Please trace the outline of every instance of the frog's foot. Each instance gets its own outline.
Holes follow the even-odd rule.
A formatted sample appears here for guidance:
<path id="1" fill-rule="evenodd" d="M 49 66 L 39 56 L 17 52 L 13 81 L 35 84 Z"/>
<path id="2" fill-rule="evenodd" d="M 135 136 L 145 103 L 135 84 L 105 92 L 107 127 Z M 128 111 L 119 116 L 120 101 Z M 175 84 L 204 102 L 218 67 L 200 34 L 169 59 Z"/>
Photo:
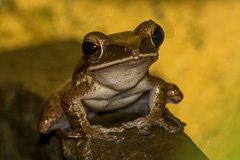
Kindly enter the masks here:
<path id="1" fill-rule="evenodd" d="M 122 126 L 118 127 L 109 128 L 105 128 L 100 125 L 93 125 L 91 126 L 99 131 L 101 131 L 101 132 L 106 134 L 111 133 L 117 133 L 115 132 L 121 133 L 125 130 Z"/>
<path id="2" fill-rule="evenodd" d="M 173 122 L 174 123 L 183 130 L 184 128 L 185 125 L 186 127 L 186 123 L 183 122 L 177 118 L 172 114 L 171 113 L 166 107 L 164 114 L 163 115 L 164 118 Z"/>
<path id="3" fill-rule="evenodd" d="M 163 127 L 167 132 L 172 133 L 178 133 L 176 132 L 180 131 L 181 127 L 177 127 L 169 125 L 162 115 L 151 113 L 153 114 L 149 114 L 146 118 L 142 117 L 130 122 L 124 123 L 122 125 L 125 129 L 129 129 L 135 127 L 139 129 L 139 133 L 143 135 L 149 135 L 151 133 L 150 130 L 154 124 L 155 125 L 161 127 Z"/>
<path id="4" fill-rule="evenodd" d="M 174 134 L 180 131 L 181 129 L 181 128 L 177 126 L 178 127 L 173 126 L 169 124 L 168 123 L 164 118 L 159 118 L 161 119 L 156 120 L 154 124 L 160 127 L 162 127 L 168 132 L 172 134 Z"/>
<path id="5" fill-rule="evenodd" d="M 63 148 L 64 157 L 69 157 L 71 153 L 70 149 L 67 142 L 67 138 L 83 138 L 84 140 L 84 146 L 82 154 L 82 156 L 86 158 L 90 156 L 91 156 L 91 151 L 90 147 L 91 143 L 91 139 L 100 139 L 104 140 L 113 141 L 116 143 L 120 143 L 120 142 L 124 141 L 124 138 L 111 135 L 107 135 L 107 133 L 114 132 L 123 132 L 124 130 L 124 128 L 123 127 L 119 127 L 106 129 L 99 125 L 95 126 L 91 126 L 85 129 L 84 133 L 85 134 L 81 136 L 77 130 L 70 128 L 62 130 L 58 130 L 57 133 L 62 142 Z M 80 144 L 79 142 L 78 146 Z"/>
<path id="6" fill-rule="evenodd" d="M 84 131 L 82 137 L 84 140 L 84 145 L 83 152 L 82 156 L 85 157 L 89 156 L 91 152 L 90 146 L 91 144 L 91 140 L 94 139 L 100 139 L 104 140 L 113 141 L 116 143 L 120 143 L 120 142 L 124 141 L 124 137 L 119 137 L 111 135 L 108 135 L 99 130 L 96 129 L 91 126 L 89 127 L 84 129 Z"/>
<path id="7" fill-rule="evenodd" d="M 135 127 L 139 129 L 144 127 L 147 123 L 147 119 L 143 117 L 139 117 L 141 118 L 138 118 L 133 121 L 128 122 L 124 123 L 122 123 L 123 128 L 128 129 L 134 128 Z"/>

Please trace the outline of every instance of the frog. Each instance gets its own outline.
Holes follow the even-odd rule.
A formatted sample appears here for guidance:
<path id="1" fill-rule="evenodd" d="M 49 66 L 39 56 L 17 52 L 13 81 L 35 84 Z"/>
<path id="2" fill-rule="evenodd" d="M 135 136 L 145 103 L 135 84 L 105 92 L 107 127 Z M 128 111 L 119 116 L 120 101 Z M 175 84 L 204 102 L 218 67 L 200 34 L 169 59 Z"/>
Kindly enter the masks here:
<path id="1" fill-rule="evenodd" d="M 73 72 L 73 76 L 64 84 L 54 92 L 45 105 L 41 114 L 38 126 L 38 131 L 43 134 L 47 134 L 51 131 L 55 131 L 62 141 L 64 156 L 67 157 L 72 153 L 67 144 L 67 138 L 80 138 L 84 140 L 83 146 L 82 157 L 88 156 L 91 152 L 91 143 L 92 139 L 101 139 L 118 143 L 125 141 L 124 137 L 118 137 L 107 133 L 124 132 L 126 129 L 137 128 L 139 133 L 143 135 L 149 135 L 153 126 L 161 127 L 170 134 L 174 134 L 184 129 L 185 124 L 171 113 L 166 107 L 166 103 L 179 103 L 183 98 L 183 94 L 175 84 L 166 82 L 161 78 L 151 75 L 149 71 L 149 67 L 158 60 L 160 47 L 164 41 L 165 35 L 161 26 L 152 20 L 148 20 L 141 23 L 132 31 L 126 31 L 107 35 L 98 31 L 91 32 L 85 35 L 82 42 L 82 49 L 83 55 Z M 148 95 L 145 97 L 147 114 L 129 122 L 123 122 L 120 127 L 106 128 L 100 125 L 91 125 L 88 118 L 97 113 L 122 110 L 140 99 L 144 94 Z M 139 109 L 137 104 L 134 111 Z"/>

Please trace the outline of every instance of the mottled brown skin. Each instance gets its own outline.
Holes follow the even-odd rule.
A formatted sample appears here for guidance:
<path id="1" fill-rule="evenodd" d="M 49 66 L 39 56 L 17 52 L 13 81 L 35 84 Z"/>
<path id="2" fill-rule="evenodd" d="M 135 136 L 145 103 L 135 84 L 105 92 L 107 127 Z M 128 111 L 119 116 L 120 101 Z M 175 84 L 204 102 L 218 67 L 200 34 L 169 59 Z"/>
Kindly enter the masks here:
<path id="1" fill-rule="evenodd" d="M 158 52 L 160 44 L 156 43 L 153 39 L 153 35 L 158 25 L 154 22 L 150 20 L 142 23 L 133 31 L 130 31 L 106 35 L 100 32 L 91 32 L 85 36 L 83 42 L 90 42 L 96 45 L 98 49 L 94 54 L 90 55 L 85 54 L 75 69 L 72 80 L 70 80 L 54 94 L 46 104 L 42 113 L 38 128 L 41 133 L 47 133 L 55 129 L 62 140 L 65 156 L 69 156 L 70 152 L 65 140 L 67 138 L 77 138 L 82 137 L 85 141 L 83 153 L 82 157 L 88 156 L 91 151 L 90 147 L 92 138 L 96 138 L 120 142 L 124 139 L 118 137 L 106 134 L 109 132 L 121 132 L 125 129 L 129 129 L 135 127 L 139 128 L 139 133 L 145 135 L 149 134 L 152 126 L 156 125 L 163 128 L 170 133 L 175 133 L 184 128 L 184 124 L 170 113 L 165 107 L 165 103 L 178 103 L 183 99 L 183 95 L 176 85 L 168 83 L 157 77 L 150 75 L 148 71 L 149 67 L 158 59 Z M 102 112 L 120 109 L 138 100 L 146 92 L 150 94 L 147 100 L 150 106 L 146 106 L 150 111 L 148 115 L 137 119 L 131 122 L 123 123 L 122 127 L 111 128 L 107 129 L 100 126 L 92 126 L 89 122 L 87 118 L 93 112 Z M 174 126 L 169 125 L 166 120 L 170 120 L 177 125 Z"/>

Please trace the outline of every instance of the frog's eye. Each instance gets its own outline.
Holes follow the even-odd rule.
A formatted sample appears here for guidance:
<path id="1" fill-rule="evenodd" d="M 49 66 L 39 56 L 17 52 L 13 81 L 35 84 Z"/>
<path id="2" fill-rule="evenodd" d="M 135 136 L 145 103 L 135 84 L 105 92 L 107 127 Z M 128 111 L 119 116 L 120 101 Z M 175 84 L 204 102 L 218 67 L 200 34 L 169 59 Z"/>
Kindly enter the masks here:
<path id="1" fill-rule="evenodd" d="M 83 42 L 82 47 L 83 54 L 89 58 L 91 60 L 96 60 L 100 57 L 101 53 L 101 49 L 100 45 L 98 45 L 94 43 L 87 41 L 85 42 Z"/>
<path id="2" fill-rule="evenodd" d="M 82 50 L 84 54 L 84 55 L 89 56 L 90 56 L 96 53 L 99 49 L 99 47 L 95 44 L 91 42 L 84 42 L 82 45 Z"/>
<path id="3" fill-rule="evenodd" d="M 152 34 L 152 41 L 155 47 L 159 47 L 163 42 L 164 38 L 164 32 L 162 28 L 158 25 L 157 25 L 153 31 Z"/>

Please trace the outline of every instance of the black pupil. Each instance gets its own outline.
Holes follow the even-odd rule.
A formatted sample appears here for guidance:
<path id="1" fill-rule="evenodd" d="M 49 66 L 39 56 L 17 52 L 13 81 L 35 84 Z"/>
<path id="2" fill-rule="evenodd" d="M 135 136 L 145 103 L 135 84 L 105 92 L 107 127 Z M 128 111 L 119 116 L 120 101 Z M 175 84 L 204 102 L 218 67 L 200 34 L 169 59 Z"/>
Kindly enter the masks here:
<path id="1" fill-rule="evenodd" d="M 82 45 L 82 50 L 85 55 L 92 55 L 96 53 L 99 49 L 99 47 L 93 43 L 89 42 L 84 42 Z"/>
<path id="2" fill-rule="evenodd" d="M 158 47 L 163 43 L 164 37 L 164 33 L 161 27 L 159 26 L 157 26 L 154 31 L 153 36 L 152 34 L 152 39 L 154 43 L 155 46 Z"/>

